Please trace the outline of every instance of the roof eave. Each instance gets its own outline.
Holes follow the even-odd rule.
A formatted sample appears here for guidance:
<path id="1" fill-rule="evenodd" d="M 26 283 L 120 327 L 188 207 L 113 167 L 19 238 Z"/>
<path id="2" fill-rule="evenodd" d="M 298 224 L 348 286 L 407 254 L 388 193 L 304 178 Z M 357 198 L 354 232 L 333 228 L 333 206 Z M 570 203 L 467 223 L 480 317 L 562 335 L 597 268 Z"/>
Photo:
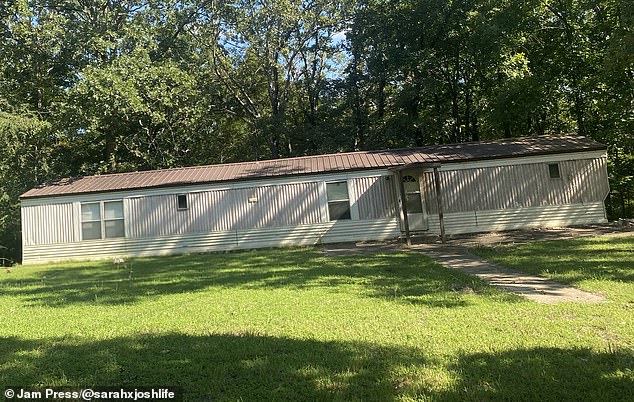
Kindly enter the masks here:
<path id="1" fill-rule="evenodd" d="M 582 149 L 567 149 L 548 151 L 541 151 L 529 152 L 518 155 L 478 156 L 465 159 L 460 159 L 448 160 L 440 162 L 421 162 L 399 165 L 394 165 L 354 168 L 342 170 L 331 170 L 319 172 L 297 173 L 289 173 L 270 176 L 259 176 L 243 177 L 232 179 L 188 182 L 181 182 L 126 188 L 98 190 L 82 191 L 67 193 L 26 195 L 32 190 L 28 191 L 19 196 L 19 200 L 27 200 L 49 198 L 57 198 L 90 194 L 107 193 L 152 189 L 178 187 L 204 185 L 220 183 L 231 183 L 248 181 L 253 180 L 263 180 L 273 178 L 282 178 L 294 176 L 302 176 L 360 171 L 383 169 L 388 169 L 394 171 L 415 168 L 431 168 L 438 167 L 442 164 L 449 164 L 462 163 L 486 160 L 507 159 L 537 156 L 574 153 L 600 151 L 607 151 L 607 146 L 600 143 L 595 143 L 598 145 L 591 145 L 587 146 Z"/>

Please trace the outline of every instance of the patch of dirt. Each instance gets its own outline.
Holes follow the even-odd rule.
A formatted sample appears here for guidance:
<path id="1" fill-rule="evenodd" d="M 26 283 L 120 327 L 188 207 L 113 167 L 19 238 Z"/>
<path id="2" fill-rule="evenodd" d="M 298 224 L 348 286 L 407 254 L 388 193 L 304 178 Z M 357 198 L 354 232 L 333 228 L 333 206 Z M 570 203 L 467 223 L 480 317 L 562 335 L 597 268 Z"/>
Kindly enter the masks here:
<path id="1" fill-rule="evenodd" d="M 447 236 L 447 243 L 451 245 L 459 245 L 468 247 L 472 247 L 480 245 L 486 246 L 510 244 L 525 243 L 536 241 L 555 240 L 570 239 L 582 237 L 605 236 L 627 236 L 634 235 L 634 220 L 618 220 L 620 221 L 603 224 L 565 227 L 557 227 L 549 228 L 541 227 L 500 232 L 492 232 Z M 442 242 L 439 236 L 426 236 L 413 239 L 414 244 L 437 244 Z"/>
<path id="2" fill-rule="evenodd" d="M 535 241 L 557 240 L 599 236 L 634 236 L 634 220 L 620 220 L 612 223 L 579 226 L 546 228 L 541 227 L 499 232 L 487 232 L 447 236 L 447 246 L 462 246 L 467 248 L 481 246 L 498 246 L 527 243 Z M 373 255 L 377 254 L 404 251 L 409 249 L 402 240 L 389 240 L 385 241 L 365 241 L 327 244 L 323 246 L 325 257 L 335 257 L 359 255 Z M 440 236 L 434 235 L 412 236 L 412 243 L 414 247 L 427 244 L 434 245 L 441 244 Z"/>

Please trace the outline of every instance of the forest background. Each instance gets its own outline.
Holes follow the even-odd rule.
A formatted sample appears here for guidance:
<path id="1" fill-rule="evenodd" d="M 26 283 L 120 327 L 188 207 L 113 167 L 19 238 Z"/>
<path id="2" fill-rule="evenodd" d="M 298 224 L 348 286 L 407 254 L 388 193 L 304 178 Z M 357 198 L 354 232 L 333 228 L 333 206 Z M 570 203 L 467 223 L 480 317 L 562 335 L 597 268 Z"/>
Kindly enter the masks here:
<path id="1" fill-rule="evenodd" d="M 608 145 L 611 193 L 607 206 L 611 218 L 632 216 L 634 207 L 634 3 L 630 0 L 369 0 L 339 1 L 241 0 L 139 1 L 105 0 L 0 1 L 0 256 L 20 260 L 20 227 L 19 194 L 34 186 L 61 177 L 309 155 L 345 151 L 406 147 L 535 135 L 569 133 L 587 136 Z"/>

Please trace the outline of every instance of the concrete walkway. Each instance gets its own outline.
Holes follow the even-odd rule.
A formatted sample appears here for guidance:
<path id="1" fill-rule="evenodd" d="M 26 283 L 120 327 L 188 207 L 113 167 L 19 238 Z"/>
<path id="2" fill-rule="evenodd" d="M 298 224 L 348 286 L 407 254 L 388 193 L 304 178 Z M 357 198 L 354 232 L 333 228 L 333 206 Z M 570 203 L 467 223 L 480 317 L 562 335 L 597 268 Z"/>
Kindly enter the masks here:
<path id="1" fill-rule="evenodd" d="M 562 228 L 540 228 L 492 233 L 473 234 L 450 236 L 447 244 L 440 243 L 440 239 L 436 237 L 414 238 L 414 244 L 409 248 L 396 241 L 329 244 L 324 246 L 325 255 L 331 257 L 357 255 L 369 255 L 410 250 L 421 252 L 433 258 L 441 264 L 451 269 L 456 269 L 468 274 L 476 276 L 493 285 L 524 296 L 531 300 L 542 303 L 576 302 L 595 303 L 605 300 L 602 296 L 587 292 L 544 277 L 526 274 L 495 265 L 469 252 L 467 248 L 479 245 L 493 246 L 503 244 L 518 244 L 545 240 L 568 239 L 591 236 L 632 236 L 634 232 L 634 220 L 615 223 Z"/>
<path id="2" fill-rule="evenodd" d="M 420 245 L 412 246 L 412 249 L 418 250 L 431 257 L 444 266 L 451 269 L 456 269 L 462 272 L 479 277 L 493 285 L 523 296 L 535 302 L 553 304 L 563 302 L 572 302 L 595 303 L 603 301 L 604 297 L 575 288 L 544 277 L 525 274 L 500 267 L 484 260 L 468 251 L 465 247 L 446 245 L 435 245 Z"/>
<path id="3" fill-rule="evenodd" d="M 522 273 L 498 266 L 470 253 L 466 247 L 455 244 L 417 244 L 407 247 L 399 242 L 369 242 L 329 244 L 324 246 L 324 254 L 329 257 L 364 255 L 409 251 L 421 252 L 429 256 L 447 268 L 456 269 L 469 275 L 473 275 L 486 281 L 492 285 L 523 296 L 535 302 L 552 304 L 564 302 L 598 303 L 605 299 L 601 296 L 572 287 L 544 277 Z"/>

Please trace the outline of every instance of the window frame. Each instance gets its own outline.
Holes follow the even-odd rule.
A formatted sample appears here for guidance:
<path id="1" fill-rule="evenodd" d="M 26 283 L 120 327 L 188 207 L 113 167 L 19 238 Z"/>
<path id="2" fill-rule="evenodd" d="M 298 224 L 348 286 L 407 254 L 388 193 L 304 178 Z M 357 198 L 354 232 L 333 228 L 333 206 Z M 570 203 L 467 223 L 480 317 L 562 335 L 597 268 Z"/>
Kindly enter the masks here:
<path id="1" fill-rule="evenodd" d="M 81 240 L 84 241 L 99 240 L 103 239 L 103 209 L 100 201 L 92 201 L 80 203 L 80 224 Z M 84 205 L 99 205 L 99 219 L 85 220 L 83 218 L 83 213 L 82 209 Z M 95 223 L 95 222 L 99 223 L 99 237 L 95 238 L 85 239 L 84 232 L 84 223 Z"/>
<path id="2" fill-rule="evenodd" d="M 341 180 L 333 180 L 325 182 L 326 198 L 326 204 L 328 216 L 328 221 L 331 222 L 352 220 L 352 208 L 350 196 L 350 189 L 349 182 L 346 178 Z M 346 187 L 347 197 L 346 199 L 340 199 L 330 200 L 328 196 L 328 184 L 336 184 L 338 183 L 345 183 Z M 348 211 L 347 214 L 347 218 L 332 219 L 330 208 L 331 203 L 342 203 L 347 202 Z"/>
<path id="3" fill-rule="evenodd" d="M 558 180 L 562 179 L 561 171 L 559 162 L 555 162 L 553 163 L 549 163 L 547 164 L 549 173 L 549 178 L 552 180 Z M 556 167 L 556 169 L 557 177 L 553 176 L 553 171 L 552 166 Z"/>
<path id="4" fill-rule="evenodd" d="M 110 199 L 106 200 L 80 202 L 80 227 L 81 241 L 105 240 L 126 238 L 126 222 L 124 200 L 122 199 Z M 99 204 L 99 208 L 100 220 L 88 220 L 84 221 L 81 212 L 82 205 L 89 205 L 92 204 Z M 83 224 L 91 222 L 99 222 L 100 226 L 100 237 L 93 239 L 84 239 Z M 117 202 L 121 202 L 122 218 L 115 218 L 107 219 L 105 216 L 105 203 L 114 203 Z M 123 224 L 123 236 L 106 236 L 106 222 L 113 222 L 115 221 L 121 221 Z"/>
<path id="5" fill-rule="evenodd" d="M 176 200 L 177 204 L 177 211 L 187 211 L 189 208 L 189 199 L 188 194 L 184 193 L 180 193 L 182 194 L 177 194 Z M 185 207 L 181 207 L 181 202 L 180 204 L 181 197 L 184 197 L 185 203 Z"/>
<path id="6" fill-rule="evenodd" d="M 102 239 L 125 238 L 125 218 L 124 205 L 123 200 L 106 200 L 108 201 L 103 201 L 102 205 L 103 211 L 102 219 L 103 223 L 103 230 L 103 235 Z M 121 204 L 121 211 L 122 215 L 121 218 L 115 218 L 107 219 L 105 215 L 105 205 L 108 203 L 114 203 L 119 201 Z M 123 225 L 123 236 L 107 236 L 106 231 L 106 222 L 116 222 L 121 221 Z"/>

